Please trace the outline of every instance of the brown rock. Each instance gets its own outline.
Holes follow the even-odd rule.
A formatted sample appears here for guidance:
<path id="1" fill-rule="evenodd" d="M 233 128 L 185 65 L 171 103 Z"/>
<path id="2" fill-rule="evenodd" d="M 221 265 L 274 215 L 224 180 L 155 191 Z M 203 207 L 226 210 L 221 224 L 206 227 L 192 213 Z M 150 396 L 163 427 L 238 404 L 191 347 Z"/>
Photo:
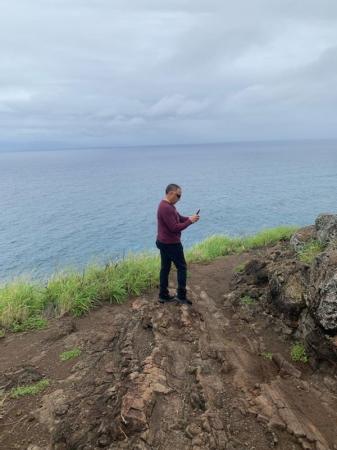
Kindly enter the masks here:
<path id="1" fill-rule="evenodd" d="M 296 378 L 300 378 L 301 376 L 301 372 L 297 369 L 290 363 L 280 354 L 279 353 L 275 353 L 274 355 L 273 353 L 272 359 L 276 365 L 277 365 L 280 370 L 280 374 L 283 375 L 288 375 L 293 376 Z"/>

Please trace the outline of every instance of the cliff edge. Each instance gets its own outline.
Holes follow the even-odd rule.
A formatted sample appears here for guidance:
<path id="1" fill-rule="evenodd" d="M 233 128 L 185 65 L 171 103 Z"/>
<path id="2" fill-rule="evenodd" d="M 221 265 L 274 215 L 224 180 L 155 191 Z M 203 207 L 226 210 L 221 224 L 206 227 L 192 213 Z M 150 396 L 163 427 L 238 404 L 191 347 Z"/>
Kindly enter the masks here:
<path id="1" fill-rule="evenodd" d="M 337 450 L 337 380 L 336 375 L 337 349 L 337 251 L 335 247 L 337 232 L 337 216 L 324 214 L 318 217 L 314 225 L 297 231 L 290 240 L 217 259 L 210 263 L 190 265 L 189 289 L 193 307 L 174 304 L 162 305 L 157 302 L 157 291 L 133 298 L 121 305 L 103 305 L 81 318 L 66 316 L 52 320 L 47 330 L 10 334 L 0 340 L 0 391 L 0 449 L 54 450 L 125 449 L 143 450 L 158 449 L 182 450 L 227 449 Z M 24 394 L 16 389 L 21 386 L 36 386 L 44 380 L 43 390 Z"/>

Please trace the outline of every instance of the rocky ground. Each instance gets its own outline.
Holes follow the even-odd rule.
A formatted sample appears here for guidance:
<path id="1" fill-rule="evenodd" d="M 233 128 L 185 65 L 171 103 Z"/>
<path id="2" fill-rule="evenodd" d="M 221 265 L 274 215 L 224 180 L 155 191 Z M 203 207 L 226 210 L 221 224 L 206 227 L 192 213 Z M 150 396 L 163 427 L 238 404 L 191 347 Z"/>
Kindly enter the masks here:
<path id="1" fill-rule="evenodd" d="M 310 356 L 307 363 L 291 361 L 290 351 L 292 344 L 302 337 L 306 339 L 310 333 L 304 331 L 305 315 L 316 321 L 314 314 L 288 280 L 299 280 L 294 274 L 311 271 L 298 261 L 292 244 L 284 243 L 218 259 L 211 263 L 190 265 L 189 291 L 193 307 L 174 304 L 162 305 L 157 302 L 155 291 L 120 305 L 104 305 L 82 318 L 64 317 L 52 322 L 47 330 L 8 335 L 0 340 L 0 388 L 4 394 L 0 398 L 0 449 L 58 450 L 121 449 L 167 449 L 173 450 L 232 449 L 337 450 L 337 382 L 333 343 L 334 337 L 322 331 L 323 346 L 315 345 L 316 340 L 306 340 Z M 9 393 L 14 386 L 32 383 L 46 377 L 51 383 L 41 394 L 11 399 Z M 60 361 L 62 351 L 80 347 L 81 355 L 68 361 Z M 285 270 L 297 268 L 280 282 L 281 266 Z M 285 306 L 287 298 L 298 301 L 294 307 Z M 287 288 L 294 296 L 283 294 Z"/>

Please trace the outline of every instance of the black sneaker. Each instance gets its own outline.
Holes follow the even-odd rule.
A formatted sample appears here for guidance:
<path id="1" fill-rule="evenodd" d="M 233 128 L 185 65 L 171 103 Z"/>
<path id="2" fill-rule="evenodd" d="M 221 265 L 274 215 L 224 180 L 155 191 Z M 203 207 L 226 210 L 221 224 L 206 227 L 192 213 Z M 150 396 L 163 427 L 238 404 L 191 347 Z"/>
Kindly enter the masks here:
<path id="1" fill-rule="evenodd" d="M 177 300 L 179 304 L 192 305 L 192 301 L 186 298 L 179 298 L 178 296 Z"/>
<path id="2" fill-rule="evenodd" d="M 172 302 L 176 300 L 176 297 L 171 295 L 159 295 L 159 299 L 158 299 L 160 303 L 168 303 Z"/>

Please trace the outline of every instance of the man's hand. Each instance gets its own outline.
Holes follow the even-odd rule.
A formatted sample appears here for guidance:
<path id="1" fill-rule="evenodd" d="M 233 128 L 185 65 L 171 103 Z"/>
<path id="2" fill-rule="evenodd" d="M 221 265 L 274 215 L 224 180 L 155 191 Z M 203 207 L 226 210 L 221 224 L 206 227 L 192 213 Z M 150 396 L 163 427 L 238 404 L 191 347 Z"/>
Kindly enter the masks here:
<path id="1" fill-rule="evenodd" d="M 200 216 L 198 215 L 193 215 L 188 218 L 192 221 L 190 222 L 194 223 L 197 222 L 200 218 Z"/>

